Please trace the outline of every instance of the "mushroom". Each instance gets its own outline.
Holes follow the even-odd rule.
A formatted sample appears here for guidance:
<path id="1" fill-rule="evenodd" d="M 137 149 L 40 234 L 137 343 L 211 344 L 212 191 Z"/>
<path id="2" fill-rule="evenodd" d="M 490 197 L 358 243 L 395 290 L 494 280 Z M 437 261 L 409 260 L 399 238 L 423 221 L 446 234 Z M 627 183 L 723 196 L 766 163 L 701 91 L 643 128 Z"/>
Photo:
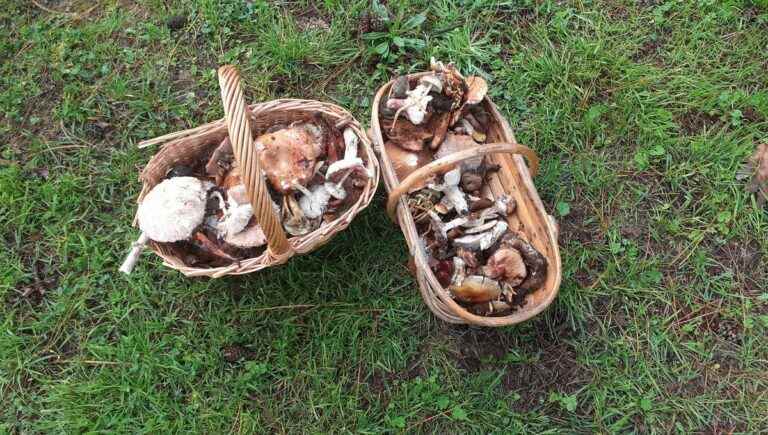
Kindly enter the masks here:
<path id="1" fill-rule="evenodd" d="M 506 216 L 514 212 L 517 205 L 515 200 L 509 196 L 505 194 L 501 194 L 496 199 L 492 208 L 493 210 L 501 216 Z"/>
<path id="2" fill-rule="evenodd" d="M 214 185 L 209 182 L 205 182 L 193 177 L 174 177 L 165 180 L 154 187 L 146 196 L 139 205 L 137 216 L 139 226 L 142 232 L 138 240 L 134 243 L 132 248 L 119 270 L 124 273 L 129 274 L 135 265 L 144 246 L 150 240 L 158 242 L 173 242 L 188 239 L 202 222 L 204 218 L 207 199 L 207 191 Z"/>
<path id="3" fill-rule="evenodd" d="M 456 255 L 460 257 L 470 269 L 474 269 L 478 267 L 478 260 L 476 254 L 472 251 L 467 249 L 461 248 L 456 249 Z"/>
<path id="4" fill-rule="evenodd" d="M 222 178 L 226 172 L 230 163 L 231 163 L 233 156 L 233 151 L 229 137 L 225 137 L 218 147 L 215 149 L 206 165 L 206 174 L 212 177 L 215 177 L 217 184 L 221 184 Z"/>
<path id="5" fill-rule="evenodd" d="M 429 92 L 434 91 L 438 93 L 441 93 L 443 89 L 443 84 L 441 78 L 437 75 L 426 75 L 428 76 L 421 77 L 419 81 L 419 85 L 429 88 Z"/>
<path id="6" fill-rule="evenodd" d="M 245 187 L 241 182 L 239 169 L 235 166 L 228 172 L 221 185 L 226 191 L 227 198 L 226 202 L 219 192 L 214 191 L 211 196 L 218 200 L 223 215 L 219 219 L 215 214 L 207 218 L 206 225 L 210 227 L 216 231 L 220 239 L 227 243 L 240 248 L 249 248 L 263 246 L 266 242 L 264 232 L 257 223 L 250 224 L 253 216 L 253 208 L 249 201 Z"/>
<path id="7" fill-rule="evenodd" d="M 448 239 L 447 232 L 450 228 L 447 228 L 438 215 L 434 211 L 430 210 L 427 213 L 430 219 L 431 225 L 435 235 L 436 240 L 441 244 L 446 244 Z"/>
<path id="8" fill-rule="evenodd" d="M 470 110 L 464 114 L 463 119 L 467 120 L 474 130 L 480 133 L 484 134 L 487 130 L 485 126 L 480 123 Z M 478 106 L 472 106 L 472 108 L 476 108 Z"/>
<path id="9" fill-rule="evenodd" d="M 512 310 L 512 306 L 508 303 L 504 301 L 500 300 L 492 300 L 485 303 L 474 304 L 470 309 L 477 314 L 485 316 L 492 315 L 498 315 L 503 314 Z"/>
<path id="10" fill-rule="evenodd" d="M 485 198 L 470 198 L 469 204 L 470 212 L 475 212 L 492 206 L 495 203 L 491 199 Z"/>
<path id="11" fill-rule="evenodd" d="M 312 231 L 315 226 L 311 219 L 307 218 L 298 202 L 292 194 L 288 194 L 283 197 L 282 217 L 284 227 L 288 233 L 294 236 L 300 236 L 305 235 Z"/>
<path id="12" fill-rule="evenodd" d="M 468 114 L 468 115 L 462 118 L 458 122 L 459 126 L 453 129 L 455 132 L 470 135 L 476 142 L 481 143 L 486 141 L 487 137 L 485 134 L 480 131 L 476 130 L 472 123 L 467 118 L 472 115 Z"/>
<path id="13" fill-rule="evenodd" d="M 201 231 L 197 231 L 192 237 L 192 239 L 196 246 L 202 250 L 211 254 L 216 257 L 222 258 L 228 260 L 232 262 L 237 262 L 238 259 L 230 255 L 224 251 L 218 246 L 214 243 Z"/>
<path id="14" fill-rule="evenodd" d="M 309 190 L 302 188 L 303 195 L 299 200 L 299 205 L 304 215 L 310 219 L 315 219 L 321 217 L 325 212 L 328 206 L 329 201 L 332 195 L 328 186 L 336 186 L 332 183 L 325 183 L 314 186 Z M 341 193 L 345 194 L 342 188 Z M 339 194 L 339 192 L 335 191 L 333 192 Z"/>
<path id="15" fill-rule="evenodd" d="M 470 234 L 476 234 L 485 232 L 492 229 L 496 226 L 497 220 L 491 220 L 491 221 L 480 224 L 476 226 L 470 226 L 475 223 L 474 221 L 466 223 L 469 228 L 465 229 L 465 234 L 469 235 Z"/>
<path id="16" fill-rule="evenodd" d="M 441 93 L 434 93 L 430 93 L 433 98 L 430 104 L 434 112 L 441 113 L 448 115 L 449 121 L 451 117 L 449 112 L 453 109 L 454 101 L 451 97 Z"/>
<path id="17" fill-rule="evenodd" d="M 437 114 L 433 116 L 430 122 L 430 128 L 434 131 L 434 135 L 429 145 L 430 149 L 434 150 L 438 149 L 445 139 L 448 131 L 451 117 L 450 113 L 446 112 L 445 113 Z"/>
<path id="18" fill-rule="evenodd" d="M 407 92 L 410 88 L 409 82 L 407 76 L 400 76 L 395 79 L 390 92 L 390 96 L 397 99 L 403 99 L 407 97 Z"/>
<path id="19" fill-rule="evenodd" d="M 489 257 L 487 264 L 483 268 L 483 274 L 494 279 L 500 279 L 513 288 L 521 284 L 525 278 L 527 273 L 525 264 L 519 252 L 513 248 L 502 247 Z"/>
<path id="20" fill-rule="evenodd" d="M 262 169 L 273 187 L 280 192 L 285 194 L 293 190 L 296 185 L 305 185 L 313 177 L 316 159 L 323 154 L 323 137 L 322 130 L 314 124 L 309 123 L 295 124 L 289 127 L 259 136 L 254 143 L 259 153 L 259 157 Z"/>
<path id="21" fill-rule="evenodd" d="M 421 78 L 419 84 L 415 89 L 406 91 L 407 97 L 406 99 L 391 98 L 387 100 L 387 107 L 391 109 L 397 109 L 395 116 L 395 123 L 401 111 L 405 111 L 407 117 L 413 124 L 418 125 L 422 123 L 426 117 L 428 103 L 434 98 L 428 94 L 434 89 L 441 93 L 442 89 L 442 81 L 436 75 L 429 75 Z"/>
<path id="22" fill-rule="evenodd" d="M 239 185 L 242 185 L 243 183 L 241 176 L 239 167 L 236 162 L 233 162 L 230 170 L 221 178 L 220 182 L 216 182 L 222 189 L 227 190 L 231 189 Z"/>
<path id="23" fill-rule="evenodd" d="M 437 151 L 435 155 L 436 160 L 446 157 L 454 153 L 477 147 L 479 144 L 473 140 L 472 136 L 457 134 L 449 132 L 446 136 L 444 141 Z M 479 168 L 483 160 L 482 155 L 468 159 L 466 159 L 461 163 L 461 167 L 466 170 L 475 170 Z"/>
<path id="24" fill-rule="evenodd" d="M 394 118 L 381 118 L 382 129 L 386 131 L 388 139 L 404 149 L 411 151 L 421 151 L 424 147 L 425 141 L 432 139 L 434 136 L 434 131 L 430 126 L 431 122 L 423 125 L 415 125 L 407 119 L 403 119 L 395 123 Z"/>
<path id="25" fill-rule="evenodd" d="M 459 227 L 466 225 L 470 221 L 470 217 L 463 216 L 454 219 L 448 222 L 443 225 L 444 230 L 447 232 Z"/>
<path id="26" fill-rule="evenodd" d="M 548 264 L 547 259 L 528 242 L 516 235 L 512 234 L 506 234 L 502 240 L 501 245 L 503 247 L 515 248 L 521 255 L 527 270 L 527 276 L 523 282 L 518 286 L 519 289 L 528 291 L 537 289 L 541 287 L 546 279 Z"/>
<path id="27" fill-rule="evenodd" d="M 463 173 L 461 179 L 461 186 L 463 190 L 470 192 L 476 192 L 480 190 L 483 186 L 484 178 L 478 171 L 471 170 Z"/>
<path id="28" fill-rule="evenodd" d="M 474 303 L 479 303 L 491 301 L 500 297 L 502 290 L 497 281 L 491 279 L 484 276 L 476 275 L 470 275 L 458 282 L 452 282 L 449 290 L 455 298 L 465 302 Z"/>
<path id="29" fill-rule="evenodd" d="M 431 60 L 431 69 L 441 77 L 443 85 L 443 93 L 452 99 L 452 109 L 456 109 L 460 107 L 464 98 L 467 86 L 464 79 L 453 64 L 446 65 L 441 62 L 436 62 L 433 57 Z M 461 116 L 462 110 L 454 111 L 454 116 Z M 453 125 L 456 119 L 452 119 L 451 125 Z"/>
<path id="30" fill-rule="evenodd" d="M 224 241 L 229 244 L 241 248 L 253 248 L 263 246 L 267 242 L 266 237 L 260 225 L 258 224 L 248 225 L 243 231 L 236 234 L 224 237 Z"/>
<path id="31" fill-rule="evenodd" d="M 464 194 L 458 186 L 461 178 L 461 168 L 456 168 L 445 173 L 443 177 L 443 184 L 439 185 L 431 184 L 429 187 L 444 193 L 444 198 L 447 199 L 460 216 L 467 214 L 469 210 L 467 200 Z"/>
<path id="32" fill-rule="evenodd" d="M 178 177 L 183 177 L 192 176 L 194 172 L 190 166 L 184 165 L 176 165 L 170 169 L 166 175 L 167 178 Z"/>
<path id="33" fill-rule="evenodd" d="M 456 286 L 461 284 L 466 277 L 466 264 L 462 258 L 456 255 L 453 259 L 453 275 L 451 279 L 451 286 Z"/>
<path id="34" fill-rule="evenodd" d="M 228 198 L 226 203 L 217 191 L 214 195 L 218 197 L 223 214 L 222 218 L 216 223 L 216 231 L 224 238 L 232 236 L 244 230 L 247 226 L 253 214 L 253 210 L 252 205 L 248 202 L 244 185 L 240 184 L 228 190 L 227 193 Z"/>
<path id="35" fill-rule="evenodd" d="M 481 223 L 490 218 L 495 217 L 506 217 L 514 211 L 516 207 L 516 201 L 512 198 L 505 194 L 500 194 L 494 201 L 491 207 L 480 210 L 479 213 L 473 213 L 473 216 L 476 215 L 475 219 Z"/>
<path id="36" fill-rule="evenodd" d="M 466 232 L 469 234 L 487 230 L 494 225 L 486 225 L 486 220 L 497 217 L 504 217 L 510 213 L 510 208 L 514 210 L 514 201 L 506 195 L 500 195 L 494 203 L 489 200 L 482 201 L 481 205 L 487 205 L 481 211 L 476 210 L 472 213 L 466 216 L 460 216 L 444 224 L 445 231 L 448 232 L 455 228 L 462 227 L 467 227 L 473 229 Z"/>
<path id="37" fill-rule="evenodd" d="M 486 81 L 481 77 L 477 76 L 470 76 L 465 79 L 468 89 L 467 93 L 465 97 L 465 104 L 472 105 L 478 104 L 483 100 L 487 93 L 488 89 L 488 85 Z"/>
<path id="38" fill-rule="evenodd" d="M 344 183 L 352 172 L 351 170 L 343 175 L 338 182 L 327 181 L 322 184 L 318 184 L 310 189 L 298 185 L 297 188 L 303 195 L 299 201 L 300 207 L 306 217 L 310 219 L 315 219 L 321 217 L 329 207 L 331 198 L 338 200 L 343 200 L 347 198 L 347 193 L 343 186 Z"/>
<path id="39" fill-rule="evenodd" d="M 372 175 L 367 170 L 362 159 L 358 155 L 358 146 L 359 138 L 355 132 L 350 128 L 344 130 L 343 135 L 345 143 L 345 150 L 343 159 L 332 163 L 329 167 L 326 173 L 326 179 L 330 179 L 331 176 L 337 172 L 347 169 L 360 169 L 369 179 Z"/>
<path id="40" fill-rule="evenodd" d="M 385 142 L 385 151 L 392 163 L 396 175 L 400 182 L 417 169 L 432 161 L 432 154 L 427 150 L 415 152 L 408 151 L 398 146 L 391 141 Z"/>
<path id="41" fill-rule="evenodd" d="M 502 221 L 497 221 L 493 227 L 490 230 L 483 233 L 474 234 L 470 234 L 453 240 L 453 246 L 458 247 L 474 250 L 478 250 L 482 251 L 487 249 L 497 242 L 500 237 L 504 234 L 508 227 L 507 223 Z"/>

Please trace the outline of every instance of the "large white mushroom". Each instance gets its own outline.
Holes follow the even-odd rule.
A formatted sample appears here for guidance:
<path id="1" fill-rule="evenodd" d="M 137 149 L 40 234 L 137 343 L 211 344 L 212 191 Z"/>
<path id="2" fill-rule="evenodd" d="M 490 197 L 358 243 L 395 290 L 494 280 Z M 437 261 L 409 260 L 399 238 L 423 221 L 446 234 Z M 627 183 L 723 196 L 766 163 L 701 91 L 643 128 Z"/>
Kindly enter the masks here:
<path id="1" fill-rule="evenodd" d="M 139 226 L 142 232 L 138 240 L 134 243 L 132 248 L 119 270 L 127 274 L 131 272 L 137 261 L 143 248 L 149 240 L 160 242 L 175 242 L 189 238 L 198 226 L 203 222 L 207 197 L 207 192 L 213 185 L 209 182 L 205 182 L 193 177 L 174 177 L 165 180 L 158 184 L 148 193 L 139 206 L 137 215 Z"/>

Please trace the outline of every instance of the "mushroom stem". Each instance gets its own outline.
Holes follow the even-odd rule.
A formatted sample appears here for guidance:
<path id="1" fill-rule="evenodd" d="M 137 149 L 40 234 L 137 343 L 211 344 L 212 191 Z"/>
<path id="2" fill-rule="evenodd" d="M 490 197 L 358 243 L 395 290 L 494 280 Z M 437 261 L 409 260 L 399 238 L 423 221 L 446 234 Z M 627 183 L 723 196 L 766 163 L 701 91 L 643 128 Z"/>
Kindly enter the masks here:
<path id="1" fill-rule="evenodd" d="M 238 262 L 238 259 L 233 257 L 225 252 L 209 239 L 202 231 L 198 231 L 193 235 L 193 239 L 199 243 L 201 247 L 208 251 L 212 254 L 218 257 L 234 262 Z"/>
<path id="2" fill-rule="evenodd" d="M 466 277 L 466 263 L 458 255 L 453 258 L 453 266 L 454 271 L 451 280 L 451 285 L 456 286 L 461 285 Z"/>
<path id="3" fill-rule="evenodd" d="M 432 189 L 440 191 L 444 193 L 445 197 L 453 206 L 456 210 L 458 214 L 462 216 L 467 214 L 469 210 L 468 204 L 465 196 L 458 186 L 461 178 L 461 169 L 458 167 L 450 171 L 449 171 L 444 174 L 444 183 L 441 185 L 429 185 Z"/>
<path id="4" fill-rule="evenodd" d="M 367 177 L 371 178 L 371 174 L 367 170 L 362 159 L 357 156 L 358 152 L 358 143 L 359 139 L 356 133 L 351 128 L 346 128 L 343 134 L 345 142 L 345 149 L 344 158 L 330 164 L 326 172 L 326 179 L 330 179 L 332 175 L 339 171 L 351 168 L 361 169 L 365 173 Z"/>
<path id="5" fill-rule="evenodd" d="M 326 211 L 331 194 L 324 184 L 322 184 L 314 187 L 306 193 L 302 190 L 303 195 L 300 199 L 299 202 L 301 209 L 306 217 L 310 219 L 315 219 L 320 217 Z"/>
<path id="6" fill-rule="evenodd" d="M 142 232 L 139 238 L 132 244 L 132 248 L 119 269 L 119 271 L 125 274 L 130 274 L 135 266 L 146 243 L 150 240 L 146 233 Z"/>
<path id="7" fill-rule="evenodd" d="M 410 120 L 412 124 L 417 125 L 421 124 L 424 120 L 427 110 L 427 106 L 433 97 L 429 95 L 435 84 L 428 82 L 421 82 L 415 89 L 407 91 L 407 98 L 403 99 L 398 99 L 390 98 L 387 102 L 387 107 L 391 109 L 398 109 L 394 117 L 392 128 L 393 130 L 401 112 L 406 111 L 406 117 Z"/>

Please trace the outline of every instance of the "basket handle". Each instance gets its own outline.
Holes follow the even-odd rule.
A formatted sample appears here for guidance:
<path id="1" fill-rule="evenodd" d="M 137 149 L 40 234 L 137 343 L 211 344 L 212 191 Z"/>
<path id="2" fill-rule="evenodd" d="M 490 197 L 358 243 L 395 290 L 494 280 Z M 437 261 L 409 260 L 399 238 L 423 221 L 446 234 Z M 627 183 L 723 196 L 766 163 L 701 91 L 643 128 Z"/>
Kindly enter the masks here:
<path id="1" fill-rule="evenodd" d="M 253 212 L 267 239 L 269 250 L 278 255 L 283 255 L 290 252 L 291 248 L 279 218 L 275 210 L 262 174 L 258 153 L 255 147 L 249 118 L 246 113 L 247 107 L 241 86 L 240 76 L 236 68 L 231 65 L 226 65 L 219 68 L 218 75 L 226 122 L 234 156 L 240 168 L 241 176 L 246 189 L 247 196 L 253 208 Z"/>
<path id="2" fill-rule="evenodd" d="M 423 166 L 410 174 L 392 190 L 388 197 L 387 204 L 387 213 L 392 220 L 396 222 L 396 213 L 398 202 L 402 195 L 408 193 L 413 186 L 421 182 L 427 178 L 437 173 L 444 171 L 454 164 L 467 159 L 492 154 L 506 153 L 515 154 L 521 154 L 528 160 L 531 174 L 535 176 L 538 171 L 539 163 L 539 159 L 536 153 L 531 149 L 524 145 L 508 143 L 491 143 L 454 153 L 437 160 L 431 162 Z"/>

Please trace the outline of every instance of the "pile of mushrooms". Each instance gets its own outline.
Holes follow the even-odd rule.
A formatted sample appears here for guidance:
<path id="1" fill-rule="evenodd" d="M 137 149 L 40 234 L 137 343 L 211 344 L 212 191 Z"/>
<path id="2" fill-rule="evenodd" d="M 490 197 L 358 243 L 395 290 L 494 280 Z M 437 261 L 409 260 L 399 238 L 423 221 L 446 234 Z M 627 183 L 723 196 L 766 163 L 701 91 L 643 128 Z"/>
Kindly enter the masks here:
<path id="1" fill-rule="evenodd" d="M 547 259 L 520 234 L 510 228 L 508 218 L 517 211 L 515 199 L 505 195 L 494 197 L 487 186 L 488 176 L 499 169 L 482 156 L 461 161 L 440 176 L 426 181 L 408 194 L 407 200 L 432 270 L 439 281 L 459 304 L 478 315 L 505 315 L 524 303 L 525 295 L 542 287 L 547 273 Z M 488 89 L 486 81 L 478 76 L 463 78 L 453 65 L 446 65 L 433 59 L 431 63 L 432 73 L 414 80 L 404 76 L 395 78 L 388 97 L 382 100 L 379 108 L 381 129 L 385 137 L 385 148 L 400 181 L 427 163 L 467 149 L 482 146 L 488 133 L 489 116 L 482 104 Z"/>
<path id="2" fill-rule="evenodd" d="M 225 138 L 212 152 L 207 162 L 203 160 L 195 167 L 178 166 L 169 171 L 167 178 L 153 188 L 140 203 L 137 218 L 142 234 L 119 270 L 129 274 L 140 256 L 143 246 L 150 241 L 169 244 L 183 259 L 186 265 L 197 267 L 219 267 L 259 255 L 265 247 L 266 237 L 254 216 L 229 139 Z M 273 203 L 288 236 L 304 236 L 333 221 L 357 201 L 371 176 L 358 152 L 359 137 L 351 128 L 342 131 L 319 116 L 309 120 L 274 126 L 256 138 L 254 142 Z"/>

